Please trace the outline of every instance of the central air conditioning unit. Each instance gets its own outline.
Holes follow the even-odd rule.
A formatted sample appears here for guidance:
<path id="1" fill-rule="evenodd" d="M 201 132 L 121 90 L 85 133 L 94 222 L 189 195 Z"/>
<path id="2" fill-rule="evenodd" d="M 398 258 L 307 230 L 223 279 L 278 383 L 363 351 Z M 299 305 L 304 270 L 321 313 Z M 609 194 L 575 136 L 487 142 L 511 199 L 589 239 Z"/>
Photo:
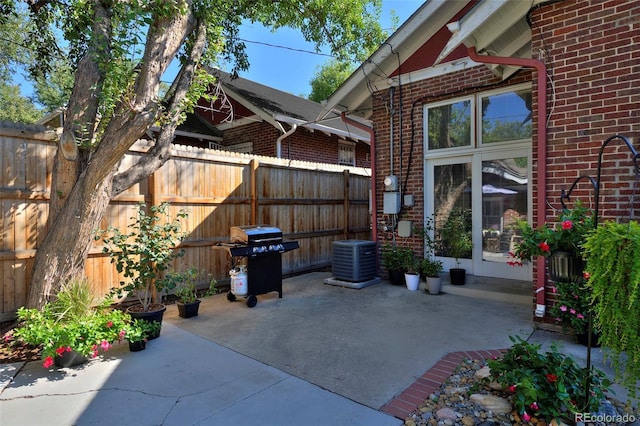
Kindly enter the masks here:
<path id="1" fill-rule="evenodd" d="M 376 277 L 376 242 L 365 240 L 341 240 L 333 242 L 332 272 L 336 280 L 355 282 L 361 282 L 370 280 Z"/>

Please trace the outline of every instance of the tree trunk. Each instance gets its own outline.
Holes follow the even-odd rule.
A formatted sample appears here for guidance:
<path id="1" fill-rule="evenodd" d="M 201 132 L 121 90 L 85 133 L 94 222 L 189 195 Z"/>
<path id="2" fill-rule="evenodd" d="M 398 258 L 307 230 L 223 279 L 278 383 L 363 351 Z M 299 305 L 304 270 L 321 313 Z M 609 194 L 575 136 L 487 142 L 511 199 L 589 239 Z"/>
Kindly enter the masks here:
<path id="1" fill-rule="evenodd" d="M 52 294 L 56 294 L 62 284 L 74 276 L 83 273 L 84 264 L 91 246 L 93 233 L 102 219 L 111 198 L 110 192 L 113 176 L 112 172 L 108 177 L 102 180 L 99 185 L 93 188 L 87 188 L 83 183 L 88 180 L 81 178 L 66 201 L 64 208 L 59 213 L 57 219 L 53 222 L 43 243 L 39 248 L 34 264 L 27 306 L 40 308 L 49 300 Z"/>
<path id="2" fill-rule="evenodd" d="M 136 78 L 135 95 L 119 104 L 104 131 L 94 151 L 86 157 L 87 161 L 74 153 L 73 138 L 63 139 L 56 156 L 53 177 L 55 196 L 52 196 L 52 207 L 48 233 L 37 251 L 28 294 L 27 307 L 40 309 L 59 290 L 61 285 L 74 276 L 82 273 L 93 239 L 93 233 L 98 227 L 112 198 L 132 185 L 147 177 L 169 158 L 170 145 L 182 110 L 182 103 L 193 80 L 195 66 L 199 61 L 205 46 L 206 23 L 194 20 L 190 13 L 169 20 L 158 17 L 157 25 L 150 26 L 144 58 Z M 197 34 L 191 48 L 189 57 L 174 83 L 175 89 L 170 105 L 172 116 L 163 125 L 155 147 L 128 170 L 116 175 L 119 163 L 133 144 L 157 118 L 159 105 L 156 98 L 160 85 L 160 79 L 187 36 L 195 29 Z M 94 123 L 90 118 L 97 110 L 85 111 L 95 96 L 87 96 L 92 91 L 85 85 L 86 90 L 74 91 L 70 105 L 75 105 L 74 110 L 80 112 L 77 118 Z M 65 127 L 65 135 L 79 129 L 76 125 Z M 94 73 L 96 69 L 85 63 L 88 72 L 98 79 Z M 78 85 L 87 79 L 80 75 L 75 79 Z M 82 74 L 82 60 L 77 73 Z M 117 176 L 117 184 L 114 189 L 114 180 Z M 78 165 L 85 168 L 80 172 Z"/>

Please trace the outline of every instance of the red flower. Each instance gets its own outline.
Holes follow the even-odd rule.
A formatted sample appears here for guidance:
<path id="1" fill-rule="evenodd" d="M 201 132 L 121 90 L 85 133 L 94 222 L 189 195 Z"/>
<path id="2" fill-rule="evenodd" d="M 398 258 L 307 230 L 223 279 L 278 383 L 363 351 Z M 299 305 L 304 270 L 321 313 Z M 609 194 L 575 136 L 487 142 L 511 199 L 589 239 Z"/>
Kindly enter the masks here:
<path id="1" fill-rule="evenodd" d="M 65 351 L 66 353 L 66 348 L 62 347 L 60 347 L 55 350 L 55 351 L 58 356 L 62 356 L 64 353 Z"/>
<path id="2" fill-rule="evenodd" d="M 54 363 L 53 358 L 50 356 L 48 356 L 43 363 L 43 367 L 47 369 L 51 367 Z"/>
<path id="3" fill-rule="evenodd" d="M 509 390 L 511 393 L 515 393 L 516 389 L 516 385 L 511 385 L 510 387 L 509 385 Z"/>
<path id="4" fill-rule="evenodd" d="M 590 276 L 590 273 L 588 272 L 583 272 L 583 277 L 585 280 L 589 280 Z"/>
<path id="5" fill-rule="evenodd" d="M 563 230 L 569 230 L 573 228 L 573 224 L 571 220 L 566 220 L 561 223 L 561 225 Z"/>
<path id="6" fill-rule="evenodd" d="M 550 251 L 550 247 L 548 243 L 546 241 L 544 242 L 539 243 L 538 247 L 544 252 L 548 252 Z"/>
<path id="7" fill-rule="evenodd" d="M 112 321 L 108 321 L 106 325 L 107 328 L 111 328 L 113 326 L 113 322 Z"/>
<path id="8" fill-rule="evenodd" d="M 534 403 L 530 404 L 530 408 L 534 410 L 538 410 L 539 408 L 538 404 L 536 403 L 538 402 L 532 402 Z"/>
<path id="9" fill-rule="evenodd" d="M 549 373 L 545 375 L 547 379 L 550 383 L 555 383 L 557 380 L 557 376 L 554 374 Z"/>

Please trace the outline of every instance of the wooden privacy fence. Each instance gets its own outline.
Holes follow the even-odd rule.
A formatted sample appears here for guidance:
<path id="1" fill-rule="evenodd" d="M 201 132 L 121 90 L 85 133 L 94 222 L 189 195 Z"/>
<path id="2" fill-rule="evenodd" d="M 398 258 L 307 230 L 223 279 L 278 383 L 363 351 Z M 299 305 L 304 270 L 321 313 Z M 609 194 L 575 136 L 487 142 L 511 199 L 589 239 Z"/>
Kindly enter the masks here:
<path id="1" fill-rule="evenodd" d="M 116 226 L 125 232 L 140 202 L 149 205 L 169 202 L 172 218 L 182 208 L 190 213 L 184 224 L 188 236 L 181 245 L 186 254 L 175 261 L 174 268 L 180 270 L 195 266 L 208 272 L 220 281 L 228 280 L 229 258 L 225 250 L 211 249 L 217 242 L 229 240 L 230 227 L 236 225 L 267 224 L 280 227 L 286 239 L 298 240 L 300 249 L 283 254 L 283 273 L 288 274 L 330 266 L 332 242 L 341 239 L 370 239 L 369 189 L 370 181 L 368 169 L 310 163 L 224 152 L 175 145 L 171 159 L 148 179 L 139 183 L 111 201 L 100 227 Z M 2 174 L 0 178 L 0 321 L 12 319 L 16 310 L 26 302 L 34 256 L 46 232 L 51 174 L 57 139 L 56 133 L 3 127 L 0 122 L 0 147 Z M 104 295 L 121 279 L 99 242 L 93 242 L 85 267 L 85 273 L 94 286 L 97 294 Z M 122 168 L 150 147 L 147 142 L 139 142 L 122 161 Z M 68 230 L 73 239 L 73 229 Z"/>

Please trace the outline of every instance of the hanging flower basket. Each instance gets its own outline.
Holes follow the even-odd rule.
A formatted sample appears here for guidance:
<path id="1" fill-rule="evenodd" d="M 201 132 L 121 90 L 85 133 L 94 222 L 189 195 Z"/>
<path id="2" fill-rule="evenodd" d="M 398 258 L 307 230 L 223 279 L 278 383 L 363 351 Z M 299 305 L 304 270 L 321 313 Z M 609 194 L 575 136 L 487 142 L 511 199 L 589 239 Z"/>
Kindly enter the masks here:
<path id="1" fill-rule="evenodd" d="M 584 261 L 578 256 L 571 252 L 557 251 L 551 254 L 548 258 L 548 271 L 551 280 L 557 282 L 574 282 L 582 278 L 584 269 Z"/>

